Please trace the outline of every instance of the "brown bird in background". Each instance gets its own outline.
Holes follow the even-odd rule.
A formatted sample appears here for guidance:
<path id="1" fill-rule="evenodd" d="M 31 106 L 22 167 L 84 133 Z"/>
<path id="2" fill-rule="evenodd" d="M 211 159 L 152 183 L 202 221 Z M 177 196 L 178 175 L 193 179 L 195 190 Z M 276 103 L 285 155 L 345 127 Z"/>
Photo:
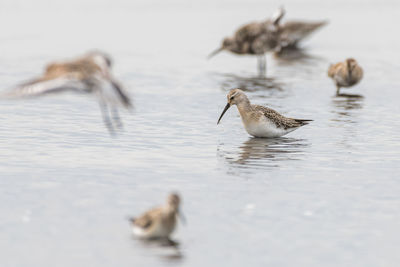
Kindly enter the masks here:
<path id="1" fill-rule="evenodd" d="M 122 126 L 118 113 L 118 107 L 121 106 L 130 109 L 132 106 L 130 98 L 119 83 L 114 78 L 111 73 L 111 58 L 104 53 L 98 51 L 88 53 L 81 57 L 66 61 L 55 62 L 48 65 L 45 70 L 42 76 L 22 84 L 2 96 L 8 98 L 31 97 L 40 96 L 48 94 L 69 91 L 92 94 L 98 99 L 102 113 L 104 122 L 112 134 L 114 131 L 114 124 L 118 127 Z M 111 106 L 111 113 L 107 108 Z"/>
<path id="2" fill-rule="evenodd" d="M 358 83 L 362 79 L 363 75 L 363 70 L 358 64 L 356 60 L 352 58 L 345 59 L 345 61 L 330 65 L 328 72 L 328 76 L 333 79 L 336 85 L 337 89 L 336 94 L 340 96 L 340 87 L 350 87 Z"/>
<path id="3" fill-rule="evenodd" d="M 227 37 L 223 40 L 221 47 L 216 50 L 209 55 L 209 58 L 224 50 L 240 55 L 254 55 L 258 56 L 258 65 L 260 73 L 263 74 L 266 72 L 266 60 L 265 53 L 279 48 L 279 29 L 278 25 L 284 14 L 284 9 L 279 9 L 271 18 L 264 21 L 250 23 L 242 26 L 235 32 L 233 36 Z"/>
<path id="4" fill-rule="evenodd" d="M 176 225 L 177 220 L 177 216 L 181 216 L 182 221 L 184 218 L 180 212 L 179 206 L 181 201 L 179 195 L 175 193 L 168 195 L 166 204 L 162 206 L 154 208 L 146 212 L 140 216 L 136 218 L 131 218 L 132 228 L 133 234 L 138 237 L 144 239 L 169 239 L 169 237 L 174 230 Z"/>

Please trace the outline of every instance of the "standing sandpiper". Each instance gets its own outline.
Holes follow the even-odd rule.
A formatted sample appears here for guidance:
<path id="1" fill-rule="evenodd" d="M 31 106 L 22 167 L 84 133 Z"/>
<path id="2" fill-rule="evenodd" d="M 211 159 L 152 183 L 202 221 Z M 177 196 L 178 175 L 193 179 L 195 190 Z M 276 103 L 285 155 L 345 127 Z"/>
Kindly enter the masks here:
<path id="1" fill-rule="evenodd" d="M 337 89 L 336 93 L 339 97 L 341 87 L 350 87 L 358 83 L 362 79 L 363 75 L 363 70 L 358 64 L 356 60 L 352 58 L 345 59 L 345 61 L 330 65 L 328 72 L 328 76 L 333 79 L 336 85 Z"/>
<path id="2" fill-rule="evenodd" d="M 257 105 L 252 105 L 242 90 L 238 89 L 231 89 L 227 96 L 228 102 L 223 111 L 217 123 L 218 124 L 226 111 L 233 105 L 236 105 L 239 111 L 242 121 L 247 132 L 254 137 L 273 138 L 280 137 L 289 133 L 313 120 L 308 120 L 288 118 L 269 108 Z"/>
<path id="3" fill-rule="evenodd" d="M 113 123 L 118 127 L 122 126 L 117 109 L 118 106 L 122 106 L 128 109 L 132 107 L 131 100 L 111 74 L 111 60 L 109 56 L 101 52 L 89 52 L 85 55 L 76 59 L 60 62 L 55 62 L 47 65 L 44 74 L 40 77 L 20 85 L 3 96 L 10 98 L 21 97 L 30 97 L 65 91 L 70 91 L 94 94 L 99 101 L 104 121 L 109 130 L 113 132 L 114 128 Z M 108 106 L 111 106 L 111 114 L 109 113 Z"/>
<path id="4" fill-rule="evenodd" d="M 178 214 L 183 221 L 185 219 L 179 209 L 180 203 L 180 197 L 175 193 L 168 195 L 166 204 L 162 206 L 152 209 L 146 212 L 137 218 L 131 218 L 133 234 L 138 237 L 144 239 L 169 239 L 170 234 L 174 231 Z"/>
<path id="5" fill-rule="evenodd" d="M 283 9 L 279 9 L 272 17 L 273 18 L 263 21 L 250 23 L 242 26 L 235 32 L 233 36 L 225 38 L 222 43 L 221 47 L 216 50 L 209 55 L 209 58 L 224 50 L 230 51 L 230 52 L 241 55 L 245 54 L 258 56 L 258 65 L 260 74 L 265 74 L 266 70 L 266 61 L 265 54 L 271 50 L 278 49 L 279 41 L 278 23 L 284 14 Z"/>

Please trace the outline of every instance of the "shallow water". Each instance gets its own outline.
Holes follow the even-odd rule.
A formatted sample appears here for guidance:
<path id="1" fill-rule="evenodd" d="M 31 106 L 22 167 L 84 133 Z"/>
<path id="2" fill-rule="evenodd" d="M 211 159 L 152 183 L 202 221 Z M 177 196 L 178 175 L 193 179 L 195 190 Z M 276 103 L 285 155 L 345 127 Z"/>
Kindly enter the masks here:
<path id="1" fill-rule="evenodd" d="M 54 96 L 26 101 L 0 101 L 0 118 L 0 214 L 1 266 L 166 266 L 372 266 L 397 266 L 399 261 L 400 186 L 399 173 L 400 139 L 399 70 L 399 3 L 395 1 L 336 1 L 329 3 L 318 1 L 286 2 L 287 18 L 329 19 L 330 24 L 304 43 L 304 54 L 295 60 L 267 57 L 267 78 L 258 77 L 254 57 L 238 57 L 224 53 L 207 62 L 206 55 L 217 47 L 222 37 L 231 33 L 239 24 L 269 16 L 281 3 L 208 1 L 112 1 L 112 5 L 104 1 L 6 1 L 0 7 L 0 88 L 9 88 L 40 73 L 46 62 L 79 54 L 92 48 L 100 48 L 112 54 L 115 60 L 114 73 L 125 85 L 134 99 L 134 114 L 123 113 L 124 130 L 115 137 L 111 137 L 102 123 L 99 108 L 94 99 L 77 95 Z M 250 138 L 243 128 L 237 110 L 231 107 L 217 127 L 216 122 L 226 102 L 226 91 L 237 86 L 244 89 L 253 103 L 267 105 L 288 116 L 310 119 L 314 122 L 282 138 L 271 140 Z M 178 249 L 139 242 L 131 237 L 127 218 L 163 201 L 172 189 L 181 192 L 188 224 L 179 227 L 173 238 L 181 243 Z M 354 56 L 365 70 L 365 77 L 359 85 L 345 92 L 362 95 L 362 98 L 335 97 L 335 86 L 326 76 L 328 64 Z"/>

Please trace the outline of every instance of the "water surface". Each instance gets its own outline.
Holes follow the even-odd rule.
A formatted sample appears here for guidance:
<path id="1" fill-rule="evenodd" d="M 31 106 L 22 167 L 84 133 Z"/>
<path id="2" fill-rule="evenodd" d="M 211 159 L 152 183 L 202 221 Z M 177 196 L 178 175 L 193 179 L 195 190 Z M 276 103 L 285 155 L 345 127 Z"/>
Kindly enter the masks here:
<path id="1" fill-rule="evenodd" d="M 288 18 L 329 19 L 330 23 L 303 45 L 305 49 L 296 60 L 267 57 L 267 78 L 257 76 L 255 58 L 234 56 L 224 52 L 208 62 L 206 55 L 217 47 L 221 39 L 243 23 L 268 17 L 281 3 L 260 1 L 245 2 L 207 1 L 88 1 L 2 1 L 0 12 L 0 88 L 9 88 L 40 73 L 47 62 L 80 54 L 92 48 L 100 48 L 112 54 L 115 60 L 114 73 L 125 85 L 134 99 L 134 114 L 123 112 L 124 130 L 115 137 L 111 137 L 102 123 L 98 105 L 93 98 L 74 95 L 54 96 L 27 101 L 1 101 L 0 106 L 0 214 L 1 266 L 245 266 L 397 266 L 399 261 L 400 186 L 399 175 L 400 138 L 399 71 L 399 3 L 395 1 L 290 1 L 285 3 Z M 217 127 L 216 122 L 226 102 L 226 91 L 237 86 L 245 90 L 252 102 L 268 106 L 288 116 L 310 119 L 314 122 L 281 138 L 272 140 L 251 138 L 243 129 L 237 110 L 231 107 Z M 161 202 L 172 189 L 181 192 L 188 224 L 177 229 L 174 239 L 180 242 L 179 249 L 161 247 L 132 239 L 126 218 Z M 360 98 L 334 97 L 336 86 L 325 76 L 329 64 L 350 56 L 355 57 L 364 69 L 365 76 L 361 83 L 347 92 L 364 96 Z"/>

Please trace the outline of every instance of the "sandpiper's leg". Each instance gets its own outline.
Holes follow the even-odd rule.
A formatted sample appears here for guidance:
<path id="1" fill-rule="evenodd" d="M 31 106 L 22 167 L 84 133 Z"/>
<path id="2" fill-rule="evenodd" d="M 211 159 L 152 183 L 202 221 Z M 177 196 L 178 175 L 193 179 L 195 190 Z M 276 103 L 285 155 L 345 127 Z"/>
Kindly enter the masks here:
<path id="1" fill-rule="evenodd" d="M 340 86 L 338 85 L 336 85 L 337 87 L 336 95 L 339 96 L 340 94 Z"/>
<path id="2" fill-rule="evenodd" d="M 266 72 L 266 58 L 265 54 L 263 55 L 259 55 L 258 58 L 258 64 L 259 74 L 262 76 L 264 76 Z"/>
<path id="3" fill-rule="evenodd" d="M 266 60 L 266 55 L 265 54 L 261 57 L 263 57 L 263 73 L 266 74 L 267 61 Z"/>
<path id="4" fill-rule="evenodd" d="M 100 103 L 100 108 L 102 115 L 103 121 L 105 125 L 109 131 L 111 135 L 114 135 L 114 130 L 111 119 L 110 118 L 107 105 L 103 102 Z"/>
<path id="5" fill-rule="evenodd" d="M 119 115 L 118 110 L 116 107 L 112 107 L 111 111 L 112 113 L 112 118 L 115 123 L 117 128 L 122 128 L 123 126 L 123 124 Z"/>
<path id="6" fill-rule="evenodd" d="M 164 239 L 162 241 L 162 245 L 167 246 L 169 246 L 177 248 L 179 247 L 179 242 L 173 240 L 169 238 Z"/>

